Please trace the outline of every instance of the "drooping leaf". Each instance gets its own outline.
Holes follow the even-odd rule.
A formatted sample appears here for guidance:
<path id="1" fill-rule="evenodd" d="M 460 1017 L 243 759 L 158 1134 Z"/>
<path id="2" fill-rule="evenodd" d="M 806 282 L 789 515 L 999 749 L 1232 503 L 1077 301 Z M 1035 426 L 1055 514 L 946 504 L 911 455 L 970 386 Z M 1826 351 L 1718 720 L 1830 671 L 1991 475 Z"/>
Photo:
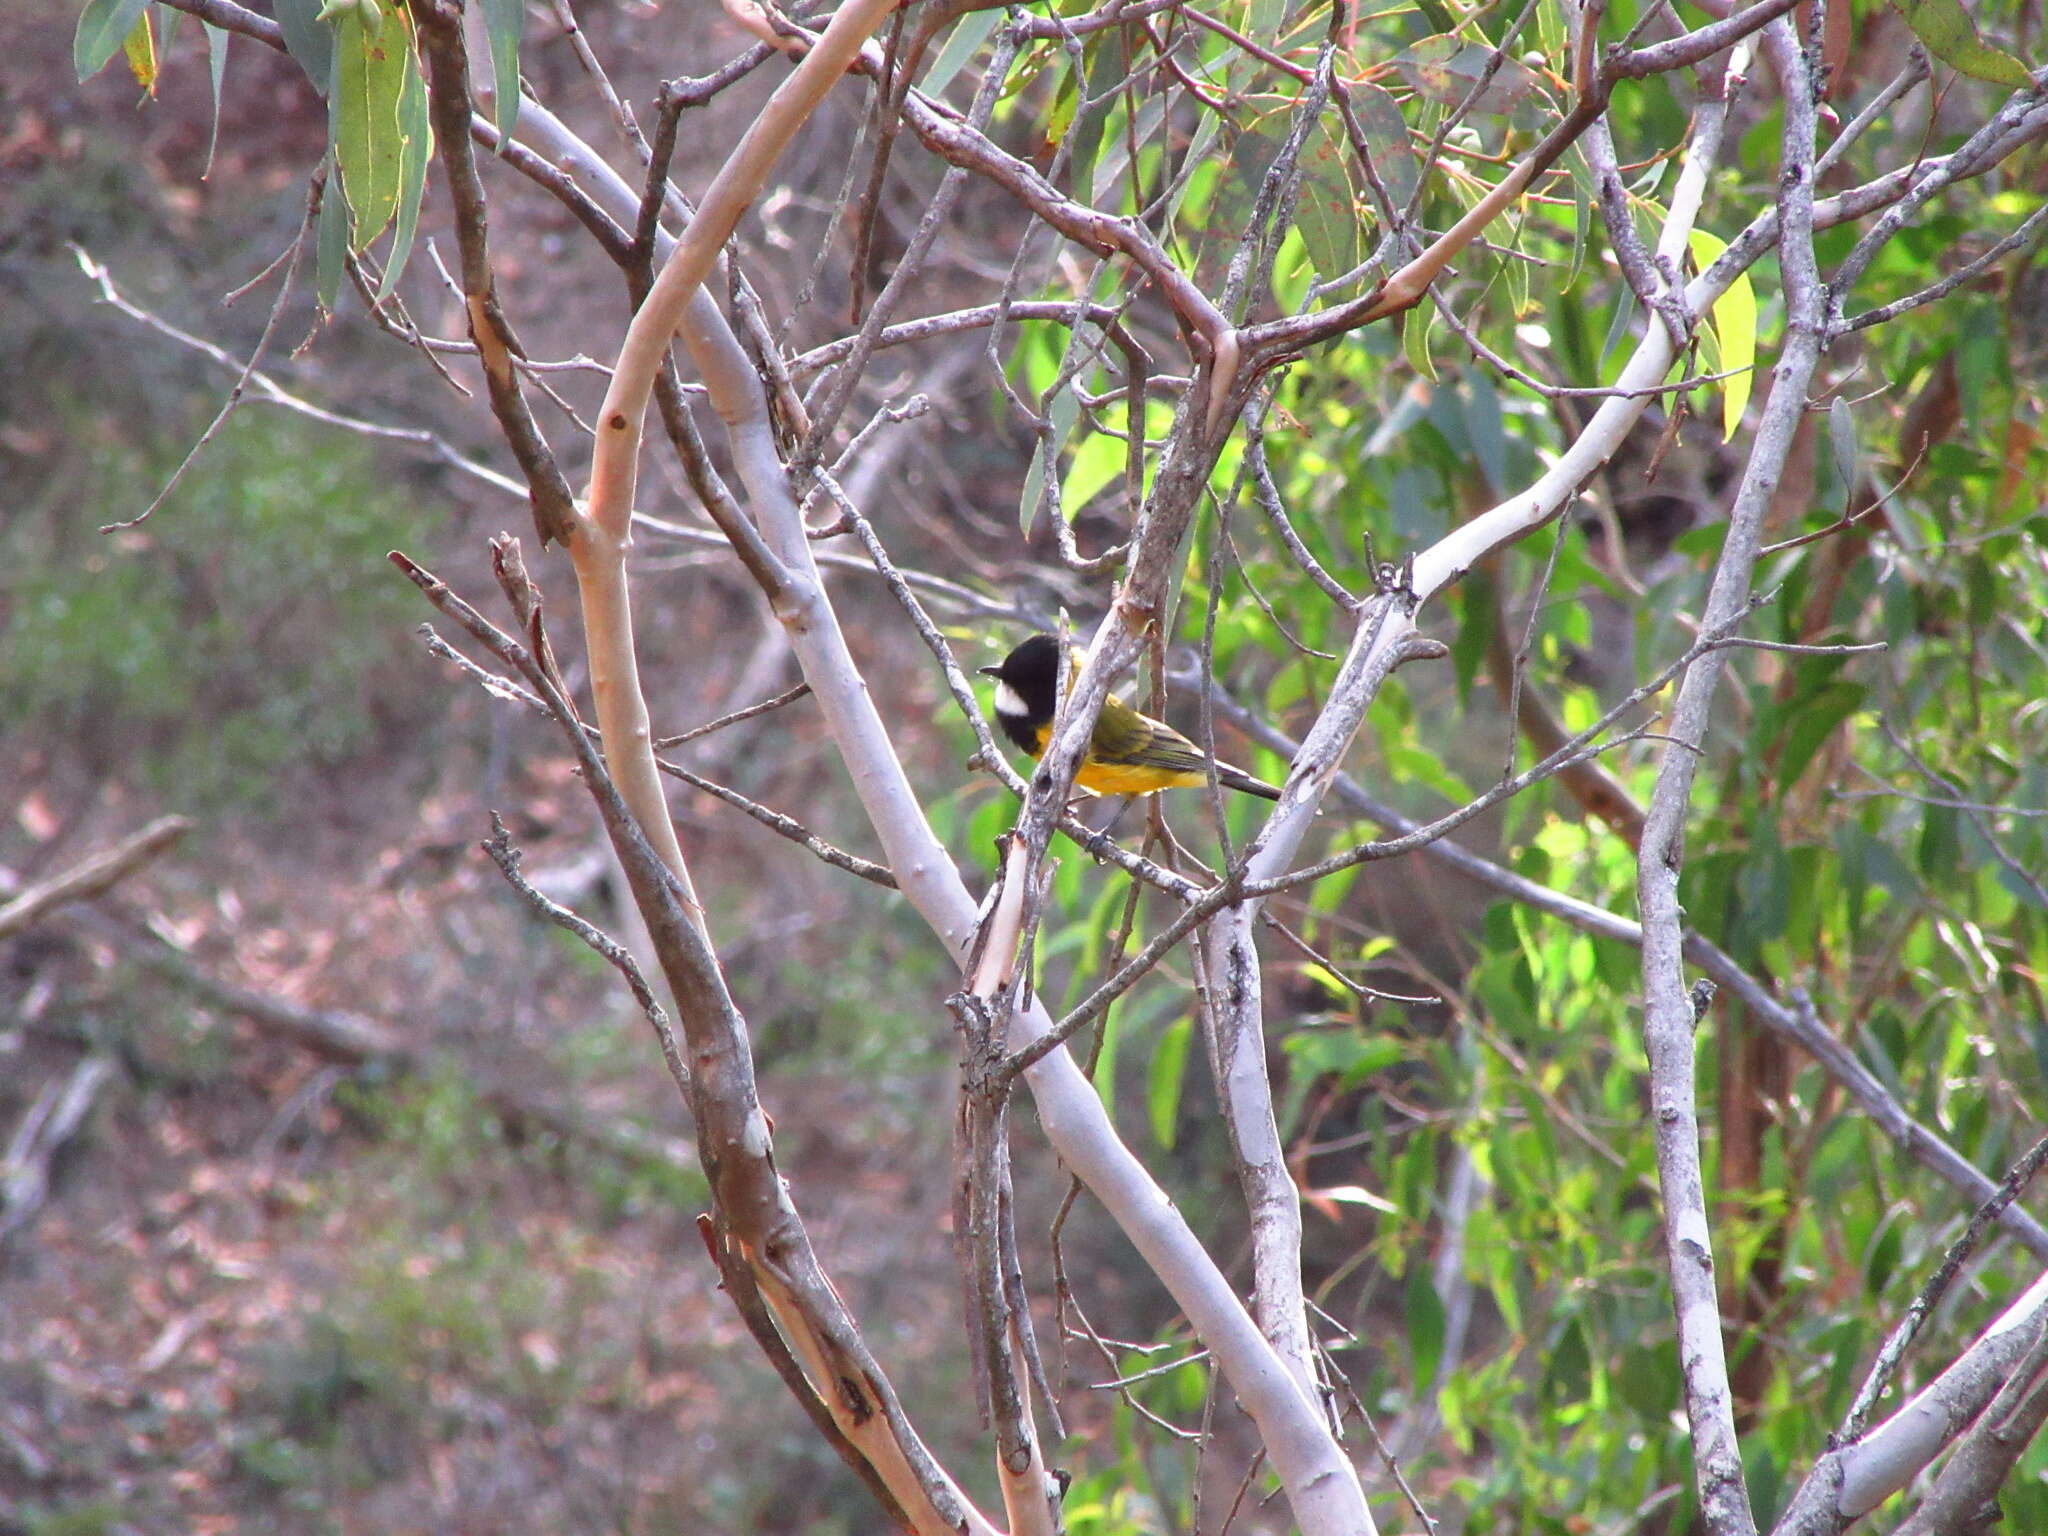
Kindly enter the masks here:
<path id="1" fill-rule="evenodd" d="M 327 96 L 331 87 L 334 51 L 333 27 L 319 18 L 323 0 L 273 0 L 273 11 L 282 31 L 287 51 L 304 69 L 319 94 Z"/>
<path id="2" fill-rule="evenodd" d="M 1746 272 L 1737 276 L 1714 303 L 1711 312 L 1719 346 L 1719 370 L 1729 375 L 1722 380 L 1724 441 L 1731 440 L 1740 425 L 1753 388 L 1758 310 L 1754 288 Z M 1726 250 L 1726 243 L 1706 231 L 1694 229 L 1689 240 L 1694 259 L 1704 271 Z"/>
<path id="3" fill-rule="evenodd" d="M 1849 499 L 1853 500 L 1860 475 L 1860 453 L 1853 409 L 1845 396 L 1838 395 L 1831 403 L 1829 413 L 1829 432 L 1834 461 Z"/>
<path id="4" fill-rule="evenodd" d="M 481 9 L 489 42 L 496 93 L 495 123 L 501 135 L 509 138 L 513 131 L 519 107 L 519 58 L 525 18 L 525 0 L 481 0 Z"/>
<path id="5" fill-rule="evenodd" d="M 151 18 L 146 8 L 139 17 L 123 42 L 123 50 L 132 75 L 147 94 L 154 96 L 159 73 L 157 44 Z"/>
<path id="6" fill-rule="evenodd" d="M 1958 0 L 1904 0 L 1901 10 L 1910 28 L 1935 56 L 1963 74 L 2011 89 L 2027 89 L 2032 83 L 2025 67 L 2015 57 L 1983 41 L 1971 17 Z"/>
<path id="7" fill-rule="evenodd" d="M 1404 1289 L 1403 1324 L 1411 1355 L 1414 1385 L 1419 1394 L 1435 1381 L 1442 1359 L 1447 1327 L 1446 1313 L 1441 1299 L 1437 1294 L 1428 1266 L 1417 1263 L 1410 1268 Z"/>
<path id="8" fill-rule="evenodd" d="M 321 307 L 330 314 L 334 311 L 346 267 L 350 221 L 345 195 L 333 172 L 331 159 L 316 228 L 316 294 Z"/>
<path id="9" fill-rule="evenodd" d="M 1351 104 L 1375 173 L 1398 215 L 1413 196 L 1420 174 L 1419 161 L 1410 142 L 1406 122 L 1393 98 L 1383 89 L 1369 82 L 1352 87 Z"/>
<path id="10" fill-rule="evenodd" d="M 409 76 L 416 72 L 403 12 L 390 25 L 376 0 L 335 0 L 333 28 L 335 49 L 333 85 L 330 97 L 330 139 L 351 216 L 350 250 L 360 252 L 389 225 L 396 211 L 405 173 L 405 147 L 398 107 Z"/>
<path id="11" fill-rule="evenodd" d="M 1311 262 L 1322 280 L 1328 281 L 1356 268 L 1363 258 L 1362 231 L 1350 169 L 1350 151 L 1340 131 L 1333 131 L 1326 117 L 1312 130 L 1301 152 L 1295 220 Z"/>
<path id="12" fill-rule="evenodd" d="M 1184 1016 L 1167 1027 L 1155 1049 L 1148 1073 L 1147 1102 L 1149 1121 L 1155 1139 L 1161 1147 L 1170 1150 L 1174 1147 L 1188 1051 L 1192 1033 L 1192 1021 Z"/>
<path id="13" fill-rule="evenodd" d="M 201 177 L 202 181 L 210 175 L 216 152 L 220 122 L 223 82 L 229 35 L 226 31 L 210 23 L 202 22 L 202 31 L 207 44 L 211 95 L 211 116 L 207 154 Z"/>
<path id="14" fill-rule="evenodd" d="M 148 0 L 87 0 L 74 32 L 73 58 L 78 80 L 83 81 L 95 75 L 123 46 L 145 9 Z"/>
<path id="15" fill-rule="evenodd" d="M 1127 465 L 1127 449 L 1125 444 L 1107 433 L 1089 432 L 1081 437 L 1061 482 L 1061 501 L 1064 515 L 1071 519 L 1087 506 L 1095 496 L 1122 476 Z"/>
<path id="16" fill-rule="evenodd" d="M 1048 474 L 1056 469 L 1060 453 L 1078 418 L 1079 404 L 1070 386 L 1061 389 L 1046 408 L 1051 432 L 1034 455 L 1027 471 L 1019 504 L 1019 527 L 1028 533 L 1041 503 Z M 1067 516 L 1070 510 L 1063 507 L 1057 510 L 1056 515 Z"/>
<path id="17" fill-rule="evenodd" d="M 1404 356 L 1418 375 L 1432 381 L 1436 381 L 1437 375 L 1429 350 L 1429 335 L 1436 318 L 1434 307 L 1425 303 L 1409 309 L 1402 318 L 1402 333 Z"/>
<path id="18" fill-rule="evenodd" d="M 398 107 L 402 150 L 401 180 L 394 233 L 377 297 L 380 302 L 392 291 L 408 260 L 413 243 L 433 145 L 426 84 L 418 68 L 408 66 Z"/>
<path id="19" fill-rule="evenodd" d="M 938 96 L 959 73 L 1003 20 L 1003 13 L 997 9 L 972 11 L 957 22 L 920 82 L 920 89 L 930 96 Z"/>

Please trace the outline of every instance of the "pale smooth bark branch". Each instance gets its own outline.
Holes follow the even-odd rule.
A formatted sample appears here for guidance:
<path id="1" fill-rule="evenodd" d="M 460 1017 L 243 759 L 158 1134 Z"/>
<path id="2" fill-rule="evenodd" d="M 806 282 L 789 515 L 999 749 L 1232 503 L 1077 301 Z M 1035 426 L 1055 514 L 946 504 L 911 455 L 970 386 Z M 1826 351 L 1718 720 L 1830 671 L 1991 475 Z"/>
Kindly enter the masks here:
<path id="1" fill-rule="evenodd" d="M 884 326 L 875 339 L 875 351 L 938 336 L 994 326 L 1011 319 L 1042 319 L 1072 325 L 1084 320 L 1106 327 L 1117 322 L 1124 312 L 1121 307 L 1086 302 L 1037 300 L 977 305 Z M 858 334 L 824 343 L 788 360 L 788 369 L 792 376 L 801 376 L 835 364 L 851 354 L 860 340 Z"/>
<path id="2" fill-rule="evenodd" d="M 892 0 L 849 0 L 834 16 L 818 46 L 775 91 L 716 176 L 682 238 L 670 252 L 627 332 L 601 409 L 587 498 L 569 545 L 577 576 L 593 695 L 608 766 L 620 792 L 665 865 L 682 884 L 684 903 L 701 925 L 702 915 L 661 789 L 645 698 L 639 679 L 626 563 L 641 430 L 648 399 L 668 358 L 670 340 L 690 317 L 711 306 L 692 303 L 742 213 L 750 206 L 790 139 L 835 83 L 866 37 L 888 12 Z"/>
<path id="3" fill-rule="evenodd" d="M 191 829 L 192 823 L 183 816 L 167 814 L 110 847 L 95 852 L 68 869 L 16 892 L 0 909 L 0 940 L 24 929 L 54 909 L 100 895 L 162 855 Z"/>
<path id="4" fill-rule="evenodd" d="M 1117 1135 L 1092 1084 L 1063 1049 L 1038 1062 L 1027 1075 L 1043 1127 L 1062 1159 L 1096 1195 L 1188 1315 L 1259 1427 L 1300 1523 L 1312 1536 L 1373 1531 L 1356 1471 L 1173 1204 Z M 957 959 L 965 959 L 977 925 L 976 909 L 947 851 L 931 831 L 844 639 L 814 562 L 814 553 L 777 457 L 759 379 L 713 305 L 691 306 L 682 334 L 729 432 L 737 466 L 767 541 L 788 572 L 787 601 L 777 610 L 898 881 L 909 899 Z M 1035 1001 L 1010 1021 L 1010 1046 L 1022 1050 L 1051 1026 L 1042 1005 Z M 1048 805 L 1053 821 L 1064 804 L 1063 796 Z"/>
<path id="5" fill-rule="evenodd" d="M 1923 1502 L 1910 1519 L 1898 1528 L 1896 1536 L 1971 1536 L 1992 1531 L 2002 1518 L 1995 1496 L 2048 1415 L 2048 1333 L 2042 1333 L 1971 1430 L 1961 1439 Z"/>
<path id="6" fill-rule="evenodd" d="M 1374 1530 L 1355 1471 L 1289 1370 L 1265 1339 L 1185 1219 L 1116 1133 L 1096 1091 L 1063 1048 L 1044 1056 L 1027 1073 L 1042 1127 L 1062 1160 L 1093 1192 L 1188 1316 L 1258 1426 L 1301 1525 L 1312 1536 Z M 893 742 L 849 653 L 770 435 L 759 378 L 714 310 L 705 328 L 686 327 L 684 336 L 732 438 L 735 458 L 765 537 L 788 572 L 788 611 L 779 614 L 895 876 L 912 904 L 959 962 L 967 961 L 978 923 L 977 910 L 950 855 L 933 832 L 895 754 Z M 1012 1051 L 1028 1049 L 1052 1024 L 1036 999 L 1007 1024 Z M 1049 804 L 1055 822 L 1065 797 Z"/>
<path id="7" fill-rule="evenodd" d="M 753 202 L 791 139 L 859 54 L 869 35 L 894 7 L 894 0 L 849 0 L 837 10 L 814 46 L 771 97 L 709 186 L 681 240 L 665 261 L 622 346 L 602 410 L 585 516 L 610 544 L 622 547 L 628 542 L 642 419 L 661 361 L 691 299 L 713 267 L 739 218 Z"/>
<path id="8" fill-rule="evenodd" d="M 2048 1334 L 2048 1273 L 2041 1275 L 1953 1363 L 1880 1426 L 1856 1443 L 1827 1450 L 1820 1456 L 1774 1528 L 1773 1536 L 1836 1536 L 1852 1522 L 1903 1488 L 1985 1411 Z"/>
<path id="9" fill-rule="evenodd" d="M 1280 1137 L 1266 1064 L 1262 978 L 1254 935 L 1260 903 L 1240 900 L 1218 913 L 1201 946 L 1219 1089 L 1252 1222 L 1255 1307 L 1262 1327 L 1296 1372 L 1306 1392 L 1316 1390 L 1302 1282 L 1300 1196 Z M 1320 804 L 1380 685 L 1403 657 L 1401 637 L 1412 638 L 1412 607 L 1404 593 L 1388 589 L 1365 603 L 1326 704 L 1295 754 L 1280 802 L 1247 848 L 1242 869 L 1247 880 L 1263 880 L 1285 871 L 1318 815 Z"/>
<path id="10" fill-rule="evenodd" d="M 1988 1536 L 2004 1519 L 1995 1497 L 2048 1416 L 2048 1338 L 2041 1340 L 1971 1432 L 1960 1443 L 1919 1509 L 1898 1531 L 1896 1536 Z"/>
<path id="11" fill-rule="evenodd" d="M 1697 1111 L 1695 1016 L 1683 965 L 1683 918 L 1678 891 L 1690 795 L 1725 658 L 1719 651 L 1698 658 L 1681 682 L 1668 727 L 1670 736 L 1648 810 L 1638 860 L 1638 902 L 1644 933 L 1645 1046 L 1649 1057 L 1651 1117 L 1664 1204 L 1663 1221 L 1698 1494 L 1704 1525 L 1716 1536 L 1751 1536 L 1755 1529 L 1733 1415 L 1704 1185 Z M 1789 24 L 1778 20 L 1767 30 L 1766 43 L 1785 87 L 1778 205 L 1781 213 L 1780 264 L 1786 296 L 1785 341 L 1758 425 L 1701 622 L 1719 626 L 1746 610 L 1764 522 L 1804 415 L 1808 392 L 1825 343 L 1825 297 L 1813 251 L 1815 99 L 1812 83 Z"/>
<path id="12" fill-rule="evenodd" d="M 1976 1251 L 1999 1212 L 2019 1197 L 2048 1155 L 2048 1138 L 2038 1141 L 2009 1171 L 1996 1196 L 1974 1212 L 1962 1235 L 1952 1245 L 1879 1350 L 1870 1371 L 1844 1419 L 1840 1440 L 1849 1441 L 1862 1437 L 1869 1416 L 1904 1356 L 1970 1256 Z"/>

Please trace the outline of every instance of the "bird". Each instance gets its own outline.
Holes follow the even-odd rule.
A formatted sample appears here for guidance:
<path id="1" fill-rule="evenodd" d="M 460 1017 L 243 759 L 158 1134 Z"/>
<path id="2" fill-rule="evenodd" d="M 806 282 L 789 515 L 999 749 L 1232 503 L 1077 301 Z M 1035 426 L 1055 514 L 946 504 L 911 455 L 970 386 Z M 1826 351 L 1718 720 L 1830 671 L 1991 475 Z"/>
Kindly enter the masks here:
<path id="1" fill-rule="evenodd" d="M 1211 761 L 1196 744 L 1169 726 L 1110 696 L 1103 704 L 1074 783 L 1079 787 L 1101 795 L 1134 796 L 1170 788 L 1206 785 Z M 981 674 L 995 679 L 994 716 L 1009 740 L 1035 761 L 1049 742 L 1057 704 L 1060 644 L 1053 636 L 1039 632 L 1016 646 L 1000 665 L 980 667 Z M 1277 802 L 1280 789 L 1228 764 L 1214 761 L 1217 780 L 1227 788 Z"/>

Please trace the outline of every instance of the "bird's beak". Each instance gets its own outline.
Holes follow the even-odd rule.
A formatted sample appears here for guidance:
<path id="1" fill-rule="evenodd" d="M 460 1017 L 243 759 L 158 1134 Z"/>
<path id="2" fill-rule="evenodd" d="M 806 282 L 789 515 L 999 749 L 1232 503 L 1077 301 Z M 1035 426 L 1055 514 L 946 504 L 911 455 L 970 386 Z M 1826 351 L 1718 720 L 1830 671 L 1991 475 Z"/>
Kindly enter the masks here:
<path id="1" fill-rule="evenodd" d="M 998 666 L 988 665 L 976 669 L 981 676 L 1000 677 L 1002 669 Z"/>

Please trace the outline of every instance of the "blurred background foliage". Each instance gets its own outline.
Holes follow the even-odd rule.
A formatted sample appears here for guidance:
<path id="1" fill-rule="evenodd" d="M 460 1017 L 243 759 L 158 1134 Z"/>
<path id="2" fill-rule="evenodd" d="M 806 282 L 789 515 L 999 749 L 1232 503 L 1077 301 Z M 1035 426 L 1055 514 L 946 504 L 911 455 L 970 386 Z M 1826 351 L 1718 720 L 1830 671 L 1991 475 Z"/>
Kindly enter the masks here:
<path id="1" fill-rule="evenodd" d="M 200 179 L 211 116 L 204 48 L 188 26 L 148 107 L 115 64 L 82 88 L 69 81 L 73 6 L 42 0 L 0 14 L 15 102 L 0 146 L 0 761 L 22 790 L 0 856 L 11 870 L 60 863 L 149 808 L 204 818 L 198 845 L 148 883 L 147 902 L 209 965 L 304 999 L 398 1020 L 438 1070 L 310 1081 L 303 1058 L 71 939 L 9 950 L 0 1101 L 10 1119 L 82 1045 L 129 1038 L 120 1097 L 80 1156 L 96 1189 L 0 1253 L 0 1401 L 51 1458 L 0 1460 L 1 1527 L 40 1535 L 250 1518 L 272 1529 L 429 1528 L 458 1490 L 497 1529 L 850 1532 L 868 1527 L 855 1484 L 814 1439 L 712 1288 L 692 1230 L 702 1185 L 670 1168 L 633 1168 L 497 1117 L 470 1081 L 479 1062 L 677 1134 L 680 1115 L 603 973 L 540 934 L 478 866 L 487 807 L 542 866 L 586 866 L 595 836 L 578 790 L 546 732 L 450 682 L 409 632 L 426 615 L 382 561 L 401 546 L 480 593 L 479 537 L 525 514 L 429 456 L 248 406 L 143 526 L 101 535 L 164 484 L 232 378 L 91 301 L 68 241 L 105 260 L 147 306 L 246 355 L 269 298 L 215 304 L 289 240 L 323 109 L 291 63 L 237 40 L 211 176 Z M 1995 1176 L 2035 1134 L 2048 1047 L 2048 270 L 2037 241 L 1943 301 L 1861 333 L 1831 354 L 1769 532 L 1749 631 L 1765 640 L 1886 643 L 1855 656 L 1737 654 L 1696 791 L 1683 896 L 1690 921 L 1779 991 L 1804 988 L 1823 1018 L 1926 1124 Z M 1271 1048 L 1284 1132 L 1308 1202 L 1308 1278 L 1336 1359 L 1445 1529 L 1574 1533 L 1691 1530 L 1692 1482 L 1646 1132 L 1637 957 L 1412 856 L 1363 866 L 1274 904 L 1318 958 L 1269 936 Z M 783 1158 L 831 1266 L 949 1466 L 979 1469 L 947 1249 L 945 965 L 906 910 L 690 795 L 677 803 L 727 963 L 753 1023 Z M 1450 660 L 1397 673 L 1348 771 L 1415 816 L 1452 808 L 1535 755 L 1510 724 L 1518 692 L 1575 731 L 1691 644 L 1744 452 L 1744 380 L 1721 379 L 1655 408 L 1565 519 L 1461 581 L 1426 619 Z M 1967 1219 L 1816 1069 L 1724 999 L 1703 1027 L 1703 1122 L 1751 1493 L 1764 1522 L 1834 1426 L 1878 1341 Z M 1063 607 L 1085 626 L 1110 578 L 1057 561 L 1053 516 L 1086 554 L 1127 532 L 1131 512 L 1119 352 L 1092 327 L 1021 321 L 999 339 L 1000 382 L 981 339 L 881 354 L 870 403 L 928 388 L 934 417 L 899 433 L 862 500 L 894 556 L 982 595 L 934 602 L 965 661 Z M 1577 432 L 1596 401 L 1544 397 L 1504 377 L 1427 306 L 1293 363 L 1275 386 L 1260 433 L 1275 488 L 1307 548 L 1354 593 L 1394 560 L 1526 484 Z M 1284 132 L 1298 85 L 1218 32 L 1189 31 L 1176 57 L 1194 83 L 1163 82 L 1143 28 L 1042 39 L 1022 50 L 990 131 L 1082 201 L 1141 215 L 1213 292 Z M 1070 1391 L 1069 1528 L 1094 1536 L 1213 1528 L 1249 1476 L 1237 1529 L 1278 1530 L 1241 1419 L 1122 1244 L 1083 1199 L 1058 1257 L 1102 1357 L 1083 1338 L 1066 1345 L 1068 1385 L 1139 1377 L 1122 1393 Z M 1448 140 L 1421 221 L 1441 229 L 1555 120 L 1566 53 L 1560 13 L 1428 4 L 1351 17 L 1339 34 L 1340 69 L 1383 181 L 1398 199 L 1415 185 L 1418 152 L 1476 80 L 1472 45 L 1510 45 L 1510 63 Z M 1224 455 L 1187 560 L 1168 634 L 1233 696 L 1282 728 L 1311 716 L 1350 621 L 1276 543 L 1241 439 Z M 1612 381 L 1645 318 L 1614 270 L 1575 155 L 1439 286 L 1445 310 L 1497 356 L 1552 384 Z M 1228 1264 L 1245 1237 L 1188 975 L 1171 959 L 1082 1044 L 1117 1123 Z M 791 680 L 781 640 L 728 560 L 653 532 L 644 538 L 643 632 L 660 728 L 678 731 Z M 973 740 L 878 582 L 834 577 L 858 651 L 938 824 L 967 864 L 985 869 L 1013 807 L 963 765 Z M 848 237 L 831 222 L 865 99 L 842 92 L 793 155 L 741 254 L 799 349 L 843 330 Z M 442 433 L 460 451 L 504 464 L 476 401 L 440 387 L 350 296 L 335 323 L 300 294 L 272 363 L 290 388 L 335 409 Z M 623 324 L 619 287 L 570 223 L 514 177 L 491 181 L 500 285 L 534 356 L 604 355 Z M 1315 128 L 1294 222 L 1249 301 L 1255 318 L 1345 298 L 1384 232 L 1335 113 Z M 865 854 L 873 845 L 808 705 L 709 738 L 691 763 Z M 1026 244 L 1013 204 L 971 182 L 917 311 L 989 301 L 1013 260 L 1021 297 L 1121 302 L 1126 274 Z M 1527 878 L 1633 915 L 1629 842 L 1546 783 L 1456 834 Z M 1942 198 L 1870 270 L 1848 307 L 1917 291 L 2016 226 L 2048 192 L 2039 146 Z M 1071 1006 L 1171 916 L 1069 849 L 1039 947 L 1040 987 Z M 710 13 L 591 6 L 580 17 L 630 101 L 665 74 L 703 74 L 740 41 Z M 2000 97 L 1940 64 L 1844 156 L 1822 193 L 1954 147 Z M 1666 81 L 1615 94 L 1609 118 L 1634 207 L 1652 239 L 1696 93 Z M 1776 82 L 1761 64 L 1734 117 L 1701 223 L 1717 244 L 1771 201 L 1777 164 Z M 1719 307 L 1683 374 L 1715 374 L 1753 353 L 1766 391 L 1783 302 L 1769 258 Z M 1912 37 L 1892 7 L 1839 6 L 1857 46 L 1831 56 L 1830 110 L 1846 121 L 1904 65 Z M 2034 1270 L 1996 1244 L 1944 1310 L 1908 1374 L 1924 1378 Z M 1323 7 L 1221 0 L 1207 10 L 1295 67 L 1312 65 L 1329 18 Z M 940 169 L 899 145 L 867 255 L 885 277 Z M 166 1317 L 198 1308 L 203 1349 L 180 1351 L 154 1388 L 82 1386 L 84 1365 L 135 1359 Z M 521 65 L 542 96 L 609 145 L 560 31 L 537 24 Z M 963 18 L 934 44 L 924 82 L 964 108 L 1004 11 Z M 1029 1145 L 1020 1157 L 1036 1288 L 1065 1182 Z M 772 65 L 702 112 L 698 187 L 776 70 Z M 2037 1450 L 2007 1490 L 2013 1530 L 2048 1529 L 2048 1458 Z M 162 1282 L 176 1233 L 236 1244 L 230 1265 Z M 102 1256 L 89 1306 L 50 1329 L 95 1251 L 85 1234 L 126 1233 L 119 1265 Z M 444 335 L 453 304 L 417 255 L 401 292 Z M 1655 739 L 1600 759 L 1640 803 L 1655 775 Z M 2029 22 L 2009 3 L 1975 10 L 1985 37 L 2026 52 Z M 1127 314 L 1158 368 L 1178 343 L 1141 296 Z M 1285 764 L 1219 722 L 1222 751 L 1270 778 Z M 1216 834 L 1192 793 L 1170 811 L 1198 855 Z M 704 520 L 658 471 L 647 505 L 698 528 Z M 1328 848 L 1371 837 L 1375 825 L 1333 802 Z M 446 246 L 437 170 L 420 247 Z M 560 376 L 570 406 L 594 407 L 600 383 Z M 1151 703 L 1200 728 L 1191 691 Z M 1171 401 L 1148 398 L 1141 426 L 1163 434 Z"/>

